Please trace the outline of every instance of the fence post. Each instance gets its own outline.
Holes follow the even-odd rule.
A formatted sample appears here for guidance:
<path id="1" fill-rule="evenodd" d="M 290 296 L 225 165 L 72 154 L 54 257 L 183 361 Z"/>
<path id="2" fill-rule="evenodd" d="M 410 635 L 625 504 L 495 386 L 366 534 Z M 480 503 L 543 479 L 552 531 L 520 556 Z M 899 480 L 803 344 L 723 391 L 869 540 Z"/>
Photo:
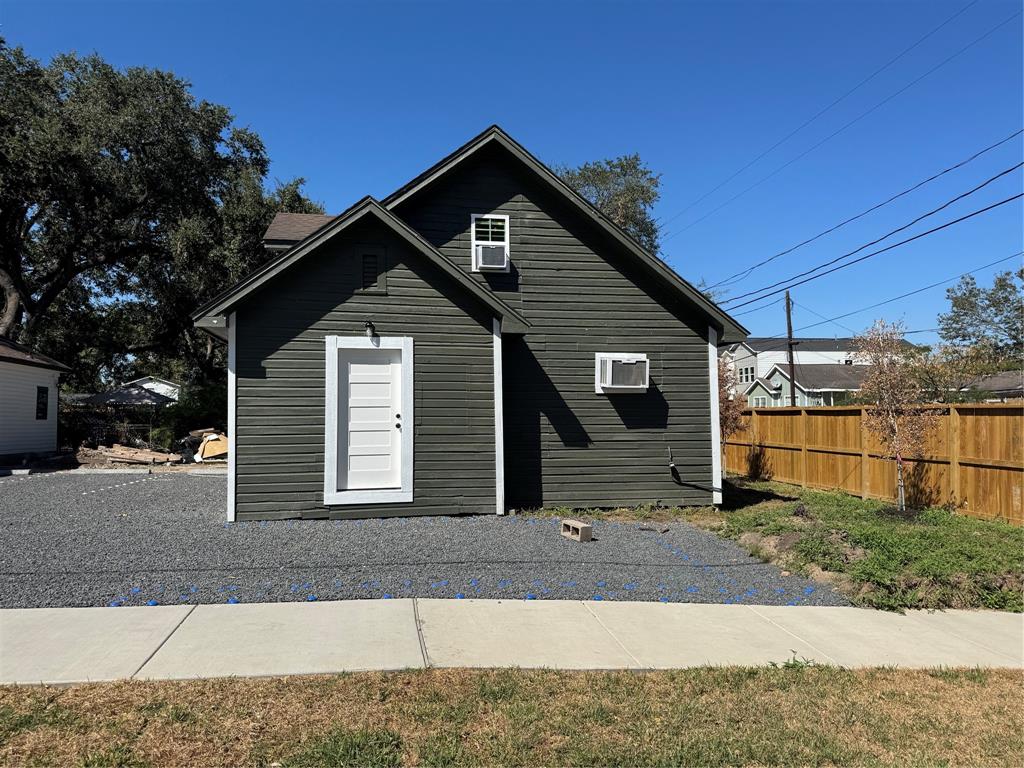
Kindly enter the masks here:
<path id="1" fill-rule="evenodd" d="M 868 449 L 868 442 L 865 436 L 864 419 L 864 407 L 858 408 L 858 426 L 860 439 L 861 463 L 861 498 L 866 500 L 869 496 L 870 472 L 870 457 Z"/>
<path id="2" fill-rule="evenodd" d="M 808 416 L 806 408 L 801 408 L 800 415 L 801 447 L 801 485 L 806 488 L 808 484 L 808 464 L 807 431 Z"/>
<path id="3" fill-rule="evenodd" d="M 955 404 L 951 404 L 949 410 L 949 431 L 948 435 L 950 475 L 950 491 L 954 505 L 959 506 L 961 502 L 960 453 L 960 420 L 959 409 Z"/>

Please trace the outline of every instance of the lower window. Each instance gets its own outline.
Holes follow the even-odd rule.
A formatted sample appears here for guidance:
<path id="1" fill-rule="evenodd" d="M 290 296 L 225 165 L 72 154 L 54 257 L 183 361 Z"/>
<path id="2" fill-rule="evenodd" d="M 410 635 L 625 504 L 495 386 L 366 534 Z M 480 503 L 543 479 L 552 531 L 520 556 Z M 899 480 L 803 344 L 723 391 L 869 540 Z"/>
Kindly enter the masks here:
<path id="1" fill-rule="evenodd" d="M 324 503 L 330 505 L 408 502 L 413 501 L 413 339 L 409 337 L 374 337 L 326 337 L 326 376 Z"/>

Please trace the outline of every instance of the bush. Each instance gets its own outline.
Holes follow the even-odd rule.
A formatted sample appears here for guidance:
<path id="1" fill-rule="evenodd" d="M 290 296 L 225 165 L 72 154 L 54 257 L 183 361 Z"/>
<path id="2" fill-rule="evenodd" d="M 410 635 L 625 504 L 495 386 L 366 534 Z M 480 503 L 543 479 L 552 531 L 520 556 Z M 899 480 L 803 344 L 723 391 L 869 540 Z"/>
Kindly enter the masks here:
<path id="1" fill-rule="evenodd" d="M 190 386 L 183 388 L 177 402 L 163 409 L 157 414 L 156 421 L 161 429 L 170 430 L 172 443 L 186 436 L 189 431 L 204 428 L 225 429 L 227 414 L 227 391 L 225 383 Z"/>

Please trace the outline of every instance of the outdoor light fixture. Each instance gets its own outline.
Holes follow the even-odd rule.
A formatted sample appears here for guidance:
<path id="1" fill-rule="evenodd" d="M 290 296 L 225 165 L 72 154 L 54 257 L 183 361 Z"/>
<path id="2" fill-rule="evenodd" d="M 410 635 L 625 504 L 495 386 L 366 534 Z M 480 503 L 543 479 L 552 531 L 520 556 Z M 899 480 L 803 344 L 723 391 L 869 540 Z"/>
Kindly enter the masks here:
<path id="1" fill-rule="evenodd" d="M 376 334 L 375 327 L 372 321 L 367 320 L 364 325 L 367 338 L 372 339 Z"/>

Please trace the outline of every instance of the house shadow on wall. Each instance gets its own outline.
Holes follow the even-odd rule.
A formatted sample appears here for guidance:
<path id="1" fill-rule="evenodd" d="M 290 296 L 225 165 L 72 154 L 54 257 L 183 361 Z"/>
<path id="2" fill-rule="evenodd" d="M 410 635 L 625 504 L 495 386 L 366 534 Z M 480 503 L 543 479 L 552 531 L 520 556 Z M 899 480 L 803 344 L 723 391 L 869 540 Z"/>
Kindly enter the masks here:
<path id="1" fill-rule="evenodd" d="M 609 401 L 627 429 L 666 429 L 668 425 L 669 404 L 661 391 L 652 380 L 646 392 L 607 396 Z"/>
<path id="2" fill-rule="evenodd" d="M 593 442 L 585 427 L 572 410 L 522 336 L 508 336 L 503 341 L 504 400 L 506 487 L 509 506 L 524 508 L 535 508 L 543 505 L 542 458 L 546 431 L 542 427 L 545 418 L 563 446 L 569 448 L 588 448 Z"/>

